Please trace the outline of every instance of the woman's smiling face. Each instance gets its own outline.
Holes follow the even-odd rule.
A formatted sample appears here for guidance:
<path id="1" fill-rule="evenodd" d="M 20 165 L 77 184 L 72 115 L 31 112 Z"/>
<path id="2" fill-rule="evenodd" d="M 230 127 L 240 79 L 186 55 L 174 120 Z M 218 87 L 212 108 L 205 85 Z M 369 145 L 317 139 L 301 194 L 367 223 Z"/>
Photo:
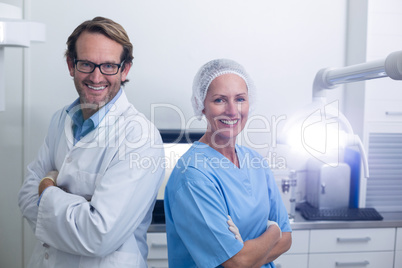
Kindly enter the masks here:
<path id="1" fill-rule="evenodd" d="M 210 136 L 210 141 L 218 145 L 226 145 L 230 143 L 234 143 L 238 134 L 243 130 L 248 118 L 249 107 L 248 90 L 246 83 L 241 77 L 235 74 L 229 73 L 217 77 L 210 83 L 205 99 L 203 112 L 208 122 L 208 128 L 207 132 Z"/>

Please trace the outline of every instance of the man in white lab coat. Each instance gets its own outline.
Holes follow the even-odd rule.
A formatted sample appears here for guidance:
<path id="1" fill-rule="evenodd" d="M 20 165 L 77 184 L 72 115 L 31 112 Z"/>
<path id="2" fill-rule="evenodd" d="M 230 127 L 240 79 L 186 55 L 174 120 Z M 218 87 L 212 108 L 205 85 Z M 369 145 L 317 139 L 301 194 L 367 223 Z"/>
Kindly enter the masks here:
<path id="1" fill-rule="evenodd" d="M 122 87 L 132 64 L 132 45 L 122 26 L 106 18 L 98 17 L 78 25 L 67 41 L 66 58 L 69 72 L 73 79 L 79 98 L 73 103 L 56 112 L 52 118 L 46 139 L 39 151 L 37 158 L 29 164 L 25 181 L 19 193 L 19 205 L 23 215 L 34 231 L 37 242 L 28 267 L 146 267 L 147 248 L 146 233 L 152 218 L 152 210 L 158 190 L 164 176 L 163 163 L 164 155 L 161 138 L 156 128 L 129 103 Z"/>

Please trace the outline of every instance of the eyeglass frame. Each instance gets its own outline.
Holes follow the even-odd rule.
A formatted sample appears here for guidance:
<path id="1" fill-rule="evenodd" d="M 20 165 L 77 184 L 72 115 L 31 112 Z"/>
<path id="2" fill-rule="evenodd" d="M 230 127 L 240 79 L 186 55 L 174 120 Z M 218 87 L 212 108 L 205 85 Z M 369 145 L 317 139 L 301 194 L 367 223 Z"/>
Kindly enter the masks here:
<path id="1" fill-rule="evenodd" d="M 106 63 L 96 64 L 90 61 L 86 60 L 80 60 L 74 59 L 74 65 L 78 72 L 85 73 L 89 74 L 94 72 L 96 68 L 100 68 L 99 69 L 101 73 L 101 74 L 106 75 L 116 75 L 119 71 L 123 64 L 124 64 L 125 60 L 123 60 L 120 64 L 110 63 Z M 94 67 L 92 71 L 90 72 L 85 72 L 78 69 L 77 64 L 79 62 L 86 62 L 94 65 Z M 101 70 L 101 66 L 106 64 L 113 65 L 118 67 L 116 73 L 112 74 L 109 74 L 105 73 Z"/>

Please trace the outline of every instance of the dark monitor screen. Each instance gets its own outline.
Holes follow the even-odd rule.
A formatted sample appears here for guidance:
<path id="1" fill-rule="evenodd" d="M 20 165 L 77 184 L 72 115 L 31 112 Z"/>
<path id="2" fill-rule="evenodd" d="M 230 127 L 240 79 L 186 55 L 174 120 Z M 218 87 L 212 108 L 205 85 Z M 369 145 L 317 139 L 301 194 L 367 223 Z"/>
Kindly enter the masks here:
<path id="1" fill-rule="evenodd" d="M 191 147 L 193 142 L 200 139 L 204 133 L 202 132 L 192 132 L 181 130 L 160 130 L 161 137 L 164 143 L 165 156 L 166 164 L 165 173 L 165 177 L 163 182 L 159 190 L 158 194 L 157 199 L 164 199 L 164 190 L 167 182 L 173 169 L 177 162 L 184 153 Z"/>

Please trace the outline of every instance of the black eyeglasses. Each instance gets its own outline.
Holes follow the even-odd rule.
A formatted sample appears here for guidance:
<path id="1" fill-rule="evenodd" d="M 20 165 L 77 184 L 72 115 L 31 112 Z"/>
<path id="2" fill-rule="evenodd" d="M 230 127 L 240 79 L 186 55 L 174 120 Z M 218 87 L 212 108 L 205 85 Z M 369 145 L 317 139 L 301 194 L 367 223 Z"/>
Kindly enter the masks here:
<path id="1" fill-rule="evenodd" d="M 113 75 L 117 74 L 120 68 L 124 63 L 124 61 L 123 61 L 119 64 L 108 63 L 96 64 L 92 62 L 84 60 L 80 60 L 74 59 L 74 63 L 78 71 L 84 73 L 91 73 L 98 67 L 101 73 L 105 75 Z"/>

